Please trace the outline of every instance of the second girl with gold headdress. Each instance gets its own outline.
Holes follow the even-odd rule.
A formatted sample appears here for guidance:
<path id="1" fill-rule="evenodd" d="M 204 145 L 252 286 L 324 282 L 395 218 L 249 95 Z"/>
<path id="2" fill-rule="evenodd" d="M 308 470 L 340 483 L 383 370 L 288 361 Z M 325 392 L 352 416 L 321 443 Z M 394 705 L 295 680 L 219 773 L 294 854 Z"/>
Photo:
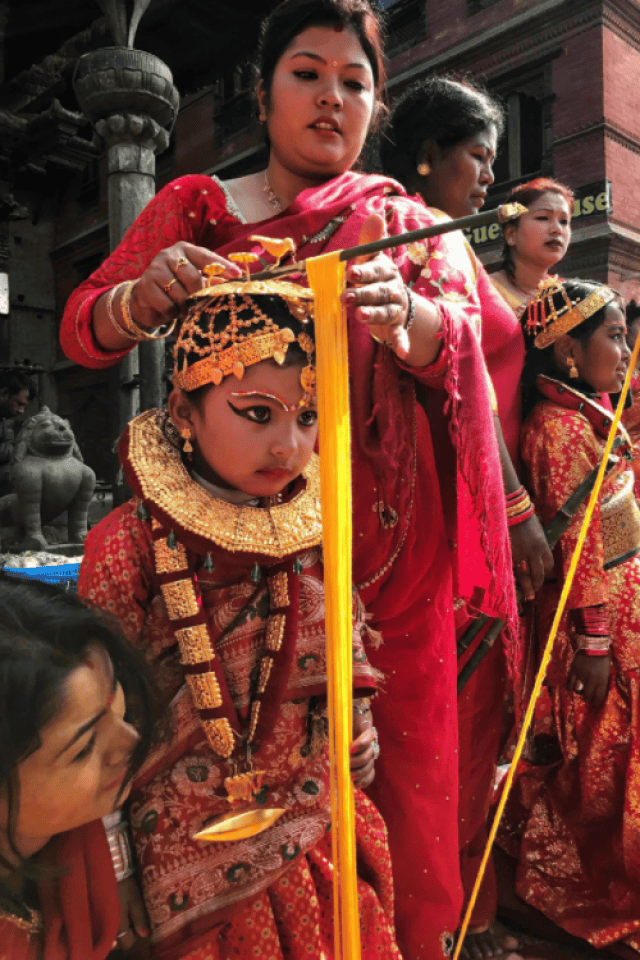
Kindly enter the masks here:
<path id="1" fill-rule="evenodd" d="M 634 477 L 629 460 L 629 437 L 620 427 L 617 445 L 584 544 L 547 673 L 552 715 L 552 747 L 542 764 L 521 763 L 502 829 L 501 844 L 517 861 L 517 895 L 569 932 L 601 948 L 619 941 L 640 952 L 640 849 L 637 810 L 637 785 L 640 772 L 640 732 L 637 707 L 640 694 L 640 515 L 633 491 Z M 527 354 L 523 379 L 524 425 L 522 435 L 522 460 L 528 472 L 529 489 L 543 523 L 548 524 L 601 459 L 613 416 L 601 403 L 603 395 L 621 391 L 630 354 L 625 338 L 625 319 L 616 294 L 604 285 L 568 279 L 530 301 L 523 318 Z M 575 548 L 587 505 L 583 501 L 555 549 L 555 579 L 544 586 L 535 599 L 533 634 L 541 648 L 547 638 Z"/>

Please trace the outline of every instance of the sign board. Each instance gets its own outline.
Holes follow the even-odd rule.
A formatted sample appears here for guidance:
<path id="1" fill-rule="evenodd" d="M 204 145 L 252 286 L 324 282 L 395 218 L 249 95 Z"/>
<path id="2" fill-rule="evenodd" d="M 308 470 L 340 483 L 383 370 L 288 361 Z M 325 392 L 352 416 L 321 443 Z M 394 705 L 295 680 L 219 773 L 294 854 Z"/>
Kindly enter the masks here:
<path id="1" fill-rule="evenodd" d="M 601 180 L 581 186 L 574 191 L 575 199 L 572 217 L 572 223 L 593 216 L 611 212 L 612 208 L 611 199 L 611 180 Z M 502 237 L 502 229 L 498 222 L 466 232 L 467 238 L 474 247 L 499 241 Z"/>

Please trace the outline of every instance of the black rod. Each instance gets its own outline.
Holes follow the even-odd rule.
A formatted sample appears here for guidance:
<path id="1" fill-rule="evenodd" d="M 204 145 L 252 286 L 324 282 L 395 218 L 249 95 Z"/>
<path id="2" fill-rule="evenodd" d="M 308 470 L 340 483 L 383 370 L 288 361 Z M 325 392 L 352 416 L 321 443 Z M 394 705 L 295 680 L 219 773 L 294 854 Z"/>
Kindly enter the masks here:
<path id="1" fill-rule="evenodd" d="M 339 260 L 343 262 L 356 257 L 367 256 L 382 251 L 458 230 L 469 230 L 498 221 L 505 222 L 526 212 L 526 208 L 518 204 L 507 204 L 491 210 L 452 220 L 443 220 L 424 228 L 392 236 L 384 237 L 379 240 L 340 251 Z M 265 280 L 304 272 L 306 261 L 302 260 L 286 265 L 251 274 L 251 280 Z"/>
<path id="2" fill-rule="evenodd" d="M 501 207 L 473 215 L 456 219 L 439 221 L 433 225 L 390 237 L 384 237 L 379 240 L 340 251 L 339 261 L 346 261 L 356 257 L 365 256 L 402 245 L 437 236 L 451 231 L 472 229 L 496 222 Z"/>

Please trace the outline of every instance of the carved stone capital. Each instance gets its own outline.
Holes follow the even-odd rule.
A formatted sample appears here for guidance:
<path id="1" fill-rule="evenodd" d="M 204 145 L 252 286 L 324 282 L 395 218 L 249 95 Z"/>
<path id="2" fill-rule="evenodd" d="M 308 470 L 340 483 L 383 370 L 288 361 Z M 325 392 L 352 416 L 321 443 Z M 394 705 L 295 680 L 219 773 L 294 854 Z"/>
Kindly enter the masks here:
<path id="1" fill-rule="evenodd" d="M 104 141 L 108 149 L 120 145 L 125 148 L 130 145 L 134 145 L 152 150 L 154 154 L 158 154 L 167 148 L 169 143 L 169 133 L 149 116 L 130 112 L 124 112 L 113 114 L 96 122 L 95 127 L 96 132 Z M 113 149 L 110 149 L 110 158 L 113 154 Z M 120 165 L 117 169 L 126 169 Z"/>
<path id="2" fill-rule="evenodd" d="M 96 50 L 82 56 L 78 61 L 73 83 L 78 102 L 100 136 L 104 138 L 108 146 L 123 140 L 151 147 L 158 153 L 166 148 L 179 106 L 179 94 L 173 83 L 171 71 L 158 57 L 146 52 L 119 47 L 110 47 Z"/>

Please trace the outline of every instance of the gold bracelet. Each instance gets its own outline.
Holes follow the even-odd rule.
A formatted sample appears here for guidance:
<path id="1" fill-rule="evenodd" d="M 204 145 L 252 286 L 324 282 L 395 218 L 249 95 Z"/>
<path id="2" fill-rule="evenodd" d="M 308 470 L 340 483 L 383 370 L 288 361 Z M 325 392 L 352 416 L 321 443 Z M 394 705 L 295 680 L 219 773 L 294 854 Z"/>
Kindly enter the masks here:
<path id="1" fill-rule="evenodd" d="M 130 333 L 120 324 L 115 316 L 113 309 L 113 302 L 117 293 L 122 287 L 126 281 L 124 283 L 120 283 L 113 287 L 109 292 L 106 305 L 109 319 L 113 327 L 119 335 L 128 340 L 132 340 L 137 342 L 138 338 L 134 334 Z"/>
<path id="2" fill-rule="evenodd" d="M 151 341 L 164 339 L 172 333 L 177 323 L 177 317 L 170 324 L 162 326 L 152 333 L 146 330 L 137 323 L 133 318 L 129 309 L 129 302 L 136 284 L 137 280 L 128 282 L 121 299 L 120 304 L 123 326 L 130 333 L 131 337 L 139 341 Z"/>
<path id="3" fill-rule="evenodd" d="M 507 517 L 510 518 L 520 515 L 530 509 L 532 504 L 530 499 L 527 495 L 525 500 L 523 499 L 513 506 L 507 506 L 506 511 Z"/>

